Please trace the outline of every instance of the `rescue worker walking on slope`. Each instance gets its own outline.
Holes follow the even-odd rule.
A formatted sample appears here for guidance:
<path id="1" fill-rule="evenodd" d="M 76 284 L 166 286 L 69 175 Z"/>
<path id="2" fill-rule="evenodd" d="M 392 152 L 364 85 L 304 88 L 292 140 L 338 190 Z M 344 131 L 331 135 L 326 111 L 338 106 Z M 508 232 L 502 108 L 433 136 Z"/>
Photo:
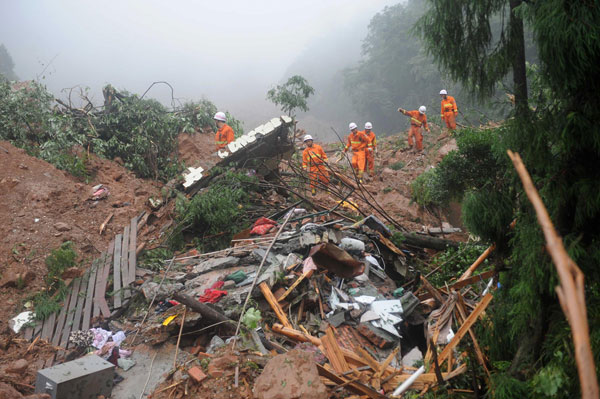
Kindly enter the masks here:
<path id="1" fill-rule="evenodd" d="M 316 196 L 316 188 L 319 181 L 325 185 L 329 184 L 329 176 L 326 168 L 327 156 L 321 146 L 317 144 L 315 144 L 311 135 L 305 135 L 303 141 L 306 147 L 303 152 L 302 157 L 303 162 L 302 165 L 303 169 L 309 173 L 310 184 L 312 195 Z"/>
<path id="2" fill-rule="evenodd" d="M 372 130 L 372 122 L 365 122 L 365 128 L 364 135 L 370 140 L 367 146 L 366 157 L 366 169 L 368 169 L 371 179 L 374 175 L 374 154 L 377 153 L 377 146 L 375 133 Z"/>
<path id="3" fill-rule="evenodd" d="M 451 131 L 456 130 L 456 117 L 458 113 L 456 102 L 454 97 L 448 95 L 446 90 L 442 89 L 440 92 L 441 99 L 441 115 L 442 121 L 445 121 L 447 128 Z"/>
<path id="4" fill-rule="evenodd" d="M 426 110 L 426 106 L 420 106 L 418 111 L 414 110 L 408 111 L 398 107 L 398 112 L 400 112 L 407 116 L 409 116 L 411 125 L 408 135 L 408 144 L 411 150 L 413 147 L 413 136 L 416 142 L 416 148 L 418 152 L 422 152 L 423 148 L 423 143 L 422 145 L 423 137 L 421 131 L 421 129 L 423 126 L 428 133 L 430 130 L 427 123 Z"/>
<path id="5" fill-rule="evenodd" d="M 226 123 L 226 116 L 224 112 L 218 112 L 213 116 L 216 123 L 218 129 L 215 135 L 215 142 L 217 151 L 226 147 L 230 143 L 234 141 L 234 132 L 232 128 Z"/>
<path id="6" fill-rule="evenodd" d="M 344 150 L 345 154 L 351 147 L 353 154 L 351 163 L 353 168 L 357 173 L 360 184 L 361 183 L 365 168 L 365 154 L 369 141 L 364 132 L 358 130 L 356 123 L 353 122 L 349 124 L 350 133 L 347 139 L 347 144 Z"/>

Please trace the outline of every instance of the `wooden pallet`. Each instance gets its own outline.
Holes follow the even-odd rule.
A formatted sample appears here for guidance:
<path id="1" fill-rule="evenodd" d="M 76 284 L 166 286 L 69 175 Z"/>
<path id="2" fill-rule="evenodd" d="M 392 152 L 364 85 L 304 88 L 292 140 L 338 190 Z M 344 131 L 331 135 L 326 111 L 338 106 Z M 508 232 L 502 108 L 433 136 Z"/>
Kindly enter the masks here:
<path id="1" fill-rule="evenodd" d="M 138 217 L 134 217 L 124 229 L 122 234 L 117 234 L 114 240 L 110 242 L 107 251 L 102 253 L 99 258 L 95 259 L 83 276 L 72 281 L 69 287 L 61 310 L 52 314 L 43 321 L 38 321 L 34 326 L 24 329 L 23 335 L 26 340 L 43 339 L 64 350 L 69 347 L 68 337 L 72 331 L 83 330 L 88 330 L 93 324 L 92 320 L 97 316 L 110 317 L 113 311 L 122 307 L 131 297 L 130 284 L 134 283 L 136 268 L 136 252 L 138 224 Z M 54 356 L 44 361 L 44 367 L 50 367 L 55 360 Z M 107 289 L 112 286 L 112 289 L 107 297 Z M 113 275 L 112 281 L 108 278 Z"/>

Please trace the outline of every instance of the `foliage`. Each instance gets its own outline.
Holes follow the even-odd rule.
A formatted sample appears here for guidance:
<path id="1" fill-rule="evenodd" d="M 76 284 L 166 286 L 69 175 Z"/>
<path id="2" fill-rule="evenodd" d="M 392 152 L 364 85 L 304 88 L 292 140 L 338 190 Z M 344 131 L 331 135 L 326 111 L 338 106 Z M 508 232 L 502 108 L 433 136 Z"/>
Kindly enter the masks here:
<path id="1" fill-rule="evenodd" d="M 159 271 L 164 269 L 166 265 L 164 261 L 171 259 L 174 255 L 173 251 L 167 248 L 159 248 L 161 247 L 148 250 L 143 252 L 139 260 L 140 267 L 155 271 Z"/>
<path id="2" fill-rule="evenodd" d="M 437 177 L 436 169 L 429 169 L 420 175 L 411 183 L 412 199 L 414 201 L 419 205 L 424 207 L 441 203 L 441 200 L 436 192 L 438 188 L 435 184 L 435 180 Z"/>
<path id="3" fill-rule="evenodd" d="M 442 286 L 447 282 L 463 274 L 468 268 L 486 249 L 485 245 L 470 243 L 460 243 L 458 248 L 449 248 L 435 256 L 431 265 L 434 269 L 440 266 L 440 270 L 431 275 L 429 279 L 434 286 Z M 482 271 L 490 262 L 486 259 L 481 267 Z"/>
<path id="4" fill-rule="evenodd" d="M 253 308 L 255 307 L 250 307 L 245 313 L 242 319 L 242 321 L 247 328 L 252 330 L 257 328 L 258 327 L 258 323 L 261 319 L 261 314 L 260 310 Z"/>
<path id="5" fill-rule="evenodd" d="M 50 254 L 46 257 L 45 262 L 48 271 L 45 279 L 46 289 L 33 295 L 31 299 L 34 305 L 35 318 L 39 320 L 43 320 L 53 313 L 61 309 L 62 303 L 66 296 L 67 288 L 61 276 L 66 269 L 76 266 L 76 262 L 77 254 L 73 248 L 72 242 L 67 241 L 58 248 L 52 250 Z"/>
<path id="6" fill-rule="evenodd" d="M 558 282 L 556 271 L 543 247 L 544 241 L 536 216 L 505 153 L 508 148 L 520 153 L 557 229 L 562 236 L 569 254 L 580 267 L 586 277 L 586 296 L 591 344 L 596 361 L 600 360 L 600 319 L 598 310 L 600 303 L 600 273 L 596 265 L 600 262 L 600 233 L 597 227 L 600 219 L 600 127 L 594 121 L 600 120 L 600 100 L 597 95 L 599 82 L 600 42 L 593 39 L 600 36 L 600 10 L 587 2 L 575 2 L 566 7 L 561 0 L 522 3 L 517 11 L 526 18 L 532 29 L 539 51 L 540 65 L 529 67 L 530 91 L 536 109 L 509 120 L 502 127 L 484 132 L 467 132 L 467 137 L 457 139 L 459 148 L 439 165 L 432 191 L 445 193 L 444 198 L 455 196 L 463 202 L 463 218 L 469 230 L 475 231 L 485 240 L 496 241 L 498 254 L 507 268 L 500 275 L 501 288 L 496 292 L 493 306 L 485 310 L 492 321 L 486 327 L 476 326 L 481 345 L 488 348 L 489 358 L 493 366 L 490 397 L 498 398 L 535 397 L 576 397 L 580 395 L 570 329 L 558 301 L 554 288 Z M 477 67 L 437 60 L 466 85 L 482 82 Z M 459 34 L 455 47 L 440 49 L 449 41 L 429 42 L 435 51 L 443 53 L 455 48 L 458 59 L 481 43 L 465 43 Z M 461 12 L 495 6 L 495 1 L 459 1 Z M 491 20 L 489 9 L 482 9 L 476 26 L 468 27 L 475 32 Z M 476 52 L 467 63 L 487 62 L 485 53 Z M 514 57 L 513 49 L 507 48 L 505 58 Z M 511 230 L 507 223 L 514 218 L 517 225 Z M 490 94 L 482 86 L 480 95 Z M 499 58 L 499 66 L 508 61 Z M 462 35 L 469 34 L 464 25 Z"/>
<path id="7" fill-rule="evenodd" d="M 177 135 L 183 131 L 191 132 L 207 127 L 215 129 L 213 118 L 216 108 L 208 99 L 196 103 L 185 103 L 183 107 L 172 112 L 153 99 L 140 99 L 137 95 L 117 91 L 108 84 L 103 91 L 112 95 L 102 111 L 95 111 L 93 107 L 85 111 L 59 108 L 54 105 L 54 98 L 45 87 L 34 81 L 12 84 L 0 78 L 0 137 L 29 152 L 82 179 L 87 179 L 89 175 L 82 149 L 89 150 L 105 158 L 111 159 L 120 158 L 126 167 L 134 171 L 137 176 L 167 180 L 177 175 L 183 168 L 177 158 Z M 237 134 L 243 134 L 242 123 L 227 112 L 228 122 Z"/>
<path id="8" fill-rule="evenodd" d="M 398 170 L 402 169 L 405 165 L 404 163 L 405 162 L 399 161 L 389 166 L 393 170 Z"/>
<path id="9" fill-rule="evenodd" d="M 4 76 L 7 80 L 12 81 L 17 80 L 18 78 L 14 71 L 14 63 L 12 58 L 9 53 L 4 44 L 0 44 L 0 76 Z"/>
<path id="10" fill-rule="evenodd" d="M 294 116 L 293 112 L 295 109 L 299 109 L 304 112 L 308 111 L 307 100 L 310 95 L 314 94 L 314 90 L 302 76 L 298 75 L 294 75 L 288 79 L 288 81 L 282 85 L 278 85 L 267 92 L 267 99 L 277 105 L 281 105 L 281 109 L 290 116 Z"/>
<path id="11" fill-rule="evenodd" d="M 256 178 L 239 172 L 227 171 L 209 187 L 189 200 L 183 196 L 179 196 L 176 201 L 176 210 L 179 232 L 173 236 L 172 243 L 178 242 L 177 237 L 181 234 L 191 235 L 194 239 L 195 243 L 204 250 L 210 250 L 230 241 L 233 235 L 245 228 L 249 222 L 246 216 L 246 209 L 249 205 L 250 193 L 255 188 Z"/>

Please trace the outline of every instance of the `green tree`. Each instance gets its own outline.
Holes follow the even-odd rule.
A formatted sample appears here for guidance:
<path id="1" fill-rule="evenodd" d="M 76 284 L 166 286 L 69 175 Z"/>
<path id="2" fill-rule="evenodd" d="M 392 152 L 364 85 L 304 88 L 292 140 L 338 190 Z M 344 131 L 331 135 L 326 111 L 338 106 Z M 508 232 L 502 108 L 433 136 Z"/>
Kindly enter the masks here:
<path id="1" fill-rule="evenodd" d="M 600 10 L 594 3 L 551 0 L 522 3 L 474 0 L 468 1 L 429 0 L 428 19 L 440 21 L 437 26 L 421 19 L 418 28 L 426 37 L 435 60 L 465 85 L 478 91 L 479 96 L 489 96 L 490 90 L 519 59 L 521 49 L 507 38 L 490 47 L 487 25 L 495 11 L 511 10 L 509 18 L 524 17 L 532 29 L 539 53 L 539 67 L 529 68 L 531 102 L 537 106 L 532 112 L 516 109 L 517 118 L 510 119 L 500 128 L 486 131 L 468 130 L 458 133 L 458 151 L 443 161 L 429 179 L 431 186 L 421 185 L 441 195 L 422 196 L 437 199 L 446 195 L 462 198 L 463 218 L 467 227 L 487 241 L 496 241 L 499 250 L 497 263 L 502 287 L 495 295 L 494 306 L 488 311 L 492 322 L 478 332 L 484 347 L 489 347 L 489 356 L 493 369 L 490 398 L 520 398 L 526 386 L 531 398 L 570 398 L 580 396 L 570 328 L 560 307 L 554 289 L 558 281 L 555 270 L 544 248 L 544 240 L 534 212 L 506 155 L 506 148 L 520 153 L 569 252 L 586 276 L 586 297 L 592 347 L 597 366 L 600 360 L 600 261 L 600 169 L 600 128 L 597 122 L 600 118 L 600 72 L 597 67 L 600 62 Z M 508 220 L 518 220 L 513 231 L 508 226 Z M 458 61 L 450 59 L 449 48 L 453 49 Z M 445 15 L 437 15 L 446 12 L 455 17 L 452 21 Z M 521 108 L 530 100 L 522 97 Z M 456 14 L 452 7 L 460 8 L 460 15 Z"/>
<path id="2" fill-rule="evenodd" d="M 281 106 L 282 111 L 286 112 L 290 116 L 294 116 L 293 112 L 295 109 L 299 109 L 305 112 L 309 110 L 307 103 L 307 100 L 310 95 L 314 94 L 314 90 L 308 83 L 306 79 L 299 75 L 291 76 L 286 83 L 282 85 L 277 85 L 277 87 L 272 89 L 267 92 L 267 99 L 277 105 Z"/>
<path id="3" fill-rule="evenodd" d="M 12 58 L 9 53 L 4 44 L 0 44 L 0 75 L 3 75 L 7 79 L 11 81 L 18 80 L 18 78 L 14 71 L 14 63 Z"/>
<path id="4" fill-rule="evenodd" d="M 497 85 L 508 73 L 512 71 L 516 110 L 517 115 L 523 116 L 527 111 L 528 103 L 525 55 L 525 42 L 523 21 L 516 9 L 522 4 L 522 0 L 488 0 L 482 1 L 460 0 L 429 0 L 430 6 L 428 11 L 419 19 L 416 28 L 423 38 L 426 49 L 434 58 L 439 66 L 448 73 L 453 80 L 460 81 L 472 92 L 483 98 L 489 97 L 495 90 Z M 499 14 L 502 18 L 499 32 L 493 32 L 492 25 L 493 19 Z"/>

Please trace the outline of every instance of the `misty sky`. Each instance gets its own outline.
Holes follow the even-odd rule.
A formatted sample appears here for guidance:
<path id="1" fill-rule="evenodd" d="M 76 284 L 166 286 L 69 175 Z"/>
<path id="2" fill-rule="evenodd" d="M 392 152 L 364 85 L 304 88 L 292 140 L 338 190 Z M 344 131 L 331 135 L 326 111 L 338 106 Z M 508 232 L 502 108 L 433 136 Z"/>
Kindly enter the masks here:
<path id="1" fill-rule="evenodd" d="M 60 89 L 77 85 L 90 86 L 93 100 L 100 102 L 102 85 L 110 83 L 115 87 L 142 94 L 152 81 L 166 80 L 175 87 L 175 96 L 183 100 L 207 97 L 219 106 L 247 116 L 271 86 L 283 79 L 287 69 L 309 48 L 327 40 L 337 32 L 350 29 L 362 38 L 366 34 L 368 22 L 374 14 L 397 1 L 383 0 L 354 1 L 342 0 L 253 1 L 233 0 L 210 1 L 174 0 L 127 0 L 96 2 L 81 0 L 0 0 L 0 42 L 5 44 L 15 63 L 15 71 L 21 79 L 34 79 L 39 76 L 47 63 L 53 60 L 46 70 L 43 82 L 58 96 Z M 152 89 L 150 96 L 169 104 L 170 93 L 165 87 Z M 340 57 L 347 57 L 344 46 L 340 46 Z M 319 58 L 307 62 L 320 63 Z"/>

